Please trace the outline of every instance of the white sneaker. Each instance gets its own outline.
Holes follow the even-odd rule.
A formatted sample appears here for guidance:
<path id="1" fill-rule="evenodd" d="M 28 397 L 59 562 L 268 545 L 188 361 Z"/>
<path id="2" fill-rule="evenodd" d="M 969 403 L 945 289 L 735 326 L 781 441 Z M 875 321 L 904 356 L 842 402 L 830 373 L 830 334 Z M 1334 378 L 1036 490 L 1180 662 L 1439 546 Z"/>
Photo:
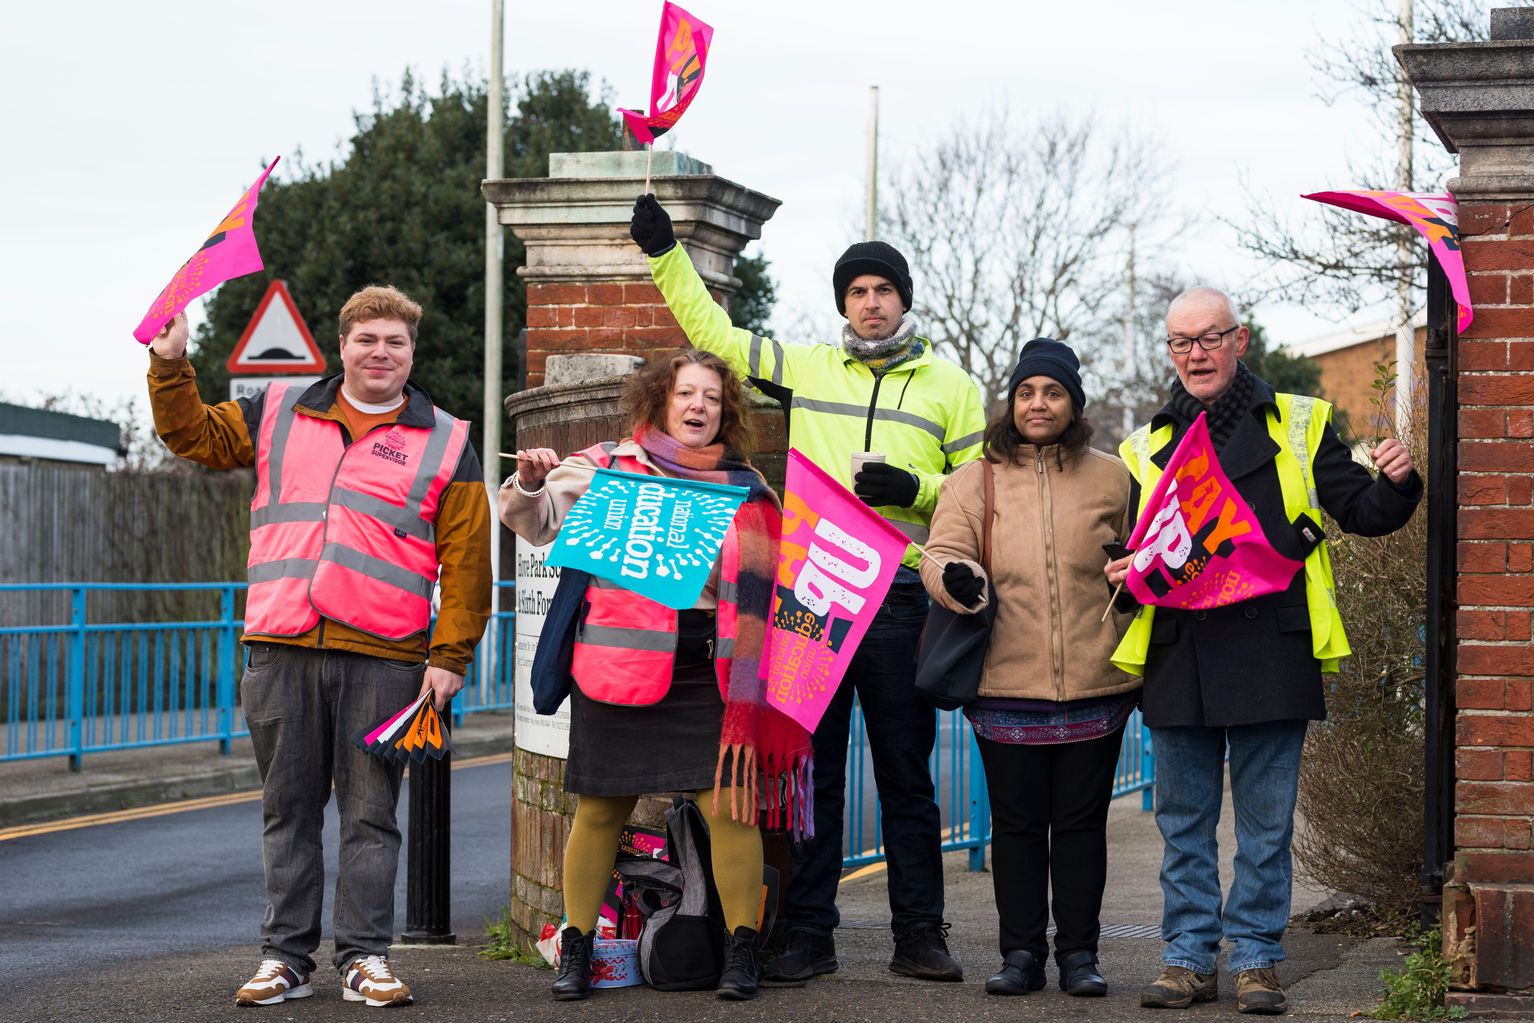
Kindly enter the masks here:
<path id="1" fill-rule="evenodd" d="M 275 1004 L 287 999 L 304 998 L 313 994 L 308 975 L 302 975 L 283 962 L 275 959 L 264 959 L 255 976 L 237 991 L 236 1004 L 240 1006 L 251 1006 Z"/>
<path id="2" fill-rule="evenodd" d="M 408 1005 L 412 1003 L 413 997 L 408 985 L 394 976 L 385 956 L 370 955 L 353 960 L 344 972 L 343 996 L 346 1001 L 364 1001 L 369 1007 L 384 1007 Z"/>

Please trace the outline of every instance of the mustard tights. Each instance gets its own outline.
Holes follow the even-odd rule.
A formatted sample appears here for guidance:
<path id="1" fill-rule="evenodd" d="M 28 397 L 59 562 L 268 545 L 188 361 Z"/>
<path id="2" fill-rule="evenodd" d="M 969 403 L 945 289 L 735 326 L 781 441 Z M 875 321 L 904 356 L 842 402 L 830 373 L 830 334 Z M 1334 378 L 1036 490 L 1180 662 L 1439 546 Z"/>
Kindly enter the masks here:
<path id="1" fill-rule="evenodd" d="M 564 855 L 564 902 L 568 924 L 585 933 L 594 930 L 615 862 L 620 832 L 636 805 L 638 796 L 580 796 Z M 695 792 L 696 801 L 709 826 L 714 880 L 729 930 L 756 927 L 763 869 L 763 848 L 758 827 L 730 819 L 731 788 L 720 790 L 718 815 L 713 813 L 713 789 Z"/>

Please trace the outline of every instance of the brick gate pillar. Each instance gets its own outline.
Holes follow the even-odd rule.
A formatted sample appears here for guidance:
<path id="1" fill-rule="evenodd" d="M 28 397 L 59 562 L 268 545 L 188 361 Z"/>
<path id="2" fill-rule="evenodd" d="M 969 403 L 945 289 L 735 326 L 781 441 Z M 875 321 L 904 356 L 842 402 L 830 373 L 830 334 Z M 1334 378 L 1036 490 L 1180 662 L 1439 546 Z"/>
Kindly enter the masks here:
<path id="1" fill-rule="evenodd" d="M 616 405 L 624 376 L 640 358 L 688 344 L 651 280 L 647 261 L 627 233 L 634 200 L 643 188 L 646 159 L 644 152 L 551 154 L 549 178 L 485 181 L 481 191 L 526 248 L 526 265 L 518 271 L 527 283 L 526 389 L 506 399 L 516 447 L 551 447 L 564 453 L 622 436 L 623 422 Z M 517 610 L 514 669 L 517 681 L 516 740 L 512 810 L 510 918 L 515 937 L 525 943 L 561 915 L 562 857 L 575 801 L 563 791 L 568 718 L 533 716 L 530 705 L 529 666 L 557 571 L 544 566 L 544 550 L 516 540 Z M 779 201 L 712 174 L 708 166 L 677 152 L 656 152 L 651 187 L 672 218 L 675 232 L 716 299 L 726 305 L 741 283 L 733 274 L 734 259 L 778 208 Z M 750 410 L 758 445 L 752 459 L 774 485 L 781 485 L 786 442 L 781 411 L 762 400 Z M 635 820 L 653 826 L 665 804 L 642 801 Z"/>
<path id="2" fill-rule="evenodd" d="M 1534 763 L 1533 656 L 1530 624 L 1534 603 L 1534 179 L 1534 9 L 1493 10 L 1490 42 L 1396 47 L 1397 55 L 1419 94 L 1421 111 L 1444 145 L 1459 156 L 1459 176 L 1447 183 L 1457 200 L 1463 256 L 1475 311 L 1474 322 L 1458 340 L 1457 612 L 1454 855 L 1444 892 L 1445 951 L 1454 969 L 1450 1001 L 1482 1013 L 1534 1014 Z"/>
<path id="3" fill-rule="evenodd" d="M 526 265 L 518 271 L 527 284 L 526 386 L 543 384 L 545 361 L 550 354 L 602 353 L 647 356 L 653 351 L 685 346 L 687 342 L 651 281 L 647 261 L 627 233 L 634 200 L 644 186 L 646 156 L 642 151 L 550 155 L 550 177 L 484 182 L 482 192 L 526 249 Z M 684 246 L 717 300 L 726 305 L 741 283 L 733 274 L 734 259 L 778 208 L 779 201 L 712 174 L 709 166 L 678 152 L 656 152 L 653 161 L 651 189 L 670 214 L 678 242 Z"/>

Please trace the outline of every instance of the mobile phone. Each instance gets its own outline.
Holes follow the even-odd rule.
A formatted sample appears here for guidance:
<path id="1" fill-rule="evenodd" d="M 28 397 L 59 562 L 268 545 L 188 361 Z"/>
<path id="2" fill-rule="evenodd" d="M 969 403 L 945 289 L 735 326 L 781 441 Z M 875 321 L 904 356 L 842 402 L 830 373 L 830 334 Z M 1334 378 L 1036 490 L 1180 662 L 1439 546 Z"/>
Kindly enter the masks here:
<path id="1" fill-rule="evenodd" d="M 1117 541 L 1103 544 L 1101 547 L 1111 560 L 1118 560 L 1130 556 L 1132 553 L 1125 545 Z"/>

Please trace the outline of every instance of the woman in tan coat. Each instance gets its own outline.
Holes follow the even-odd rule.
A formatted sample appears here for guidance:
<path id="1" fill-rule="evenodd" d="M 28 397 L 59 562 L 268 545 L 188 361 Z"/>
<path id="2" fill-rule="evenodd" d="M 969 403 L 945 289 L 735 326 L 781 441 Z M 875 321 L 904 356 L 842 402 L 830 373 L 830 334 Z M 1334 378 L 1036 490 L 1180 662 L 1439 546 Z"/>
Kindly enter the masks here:
<path id="1" fill-rule="evenodd" d="M 1104 545 L 1122 541 L 1128 532 L 1131 476 L 1120 459 L 1093 449 L 1076 354 L 1065 344 L 1042 337 L 1024 345 L 1003 404 L 986 428 L 984 451 L 994 473 L 991 572 L 998 609 L 977 699 L 966 707 L 983 758 L 992 808 L 995 894 L 1000 920 L 1003 967 L 985 986 L 989 994 L 1018 995 L 1044 987 L 1049 907 L 1047 892 L 1052 880 L 1060 987 L 1073 995 L 1103 995 L 1107 986 L 1097 968 L 1099 916 L 1106 872 L 1106 818 L 1124 723 L 1137 703 L 1139 680 L 1112 667 L 1109 659 L 1129 616 L 1102 616 L 1110 595 L 1103 581 Z M 955 472 L 943 483 L 921 572 L 931 597 L 956 612 L 978 612 L 989 598 L 980 561 L 985 501 L 983 463 L 973 462 Z"/>

